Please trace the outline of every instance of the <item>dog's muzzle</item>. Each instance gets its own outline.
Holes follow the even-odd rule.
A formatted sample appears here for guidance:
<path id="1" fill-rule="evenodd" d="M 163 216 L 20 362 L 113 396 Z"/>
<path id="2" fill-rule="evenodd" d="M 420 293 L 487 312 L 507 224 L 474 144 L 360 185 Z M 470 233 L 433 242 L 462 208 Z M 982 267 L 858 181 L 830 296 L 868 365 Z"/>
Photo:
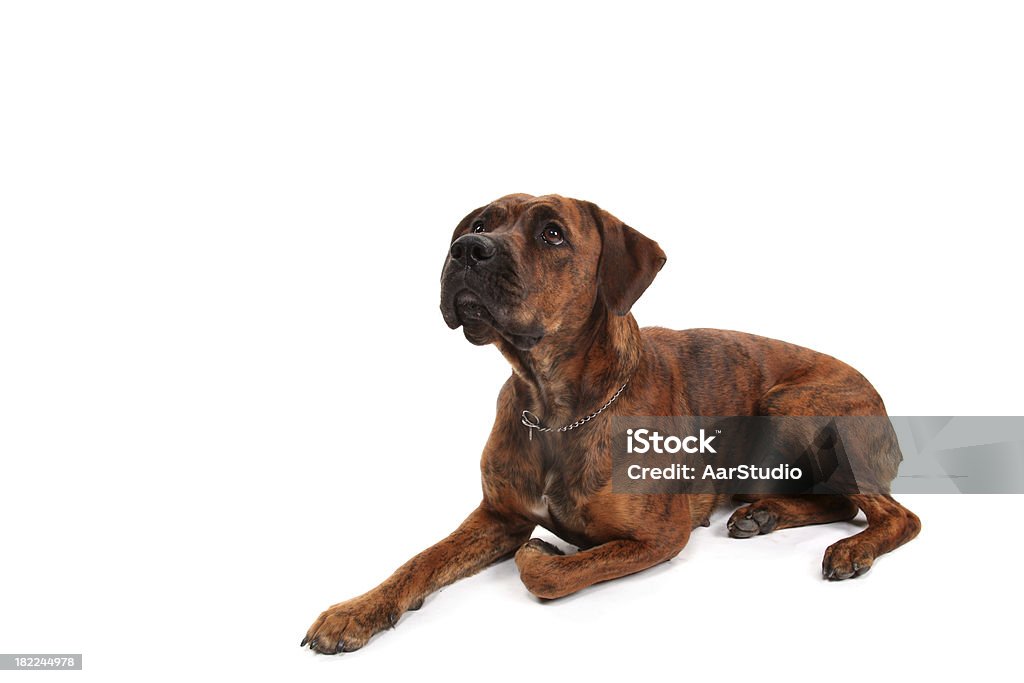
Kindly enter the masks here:
<path id="1" fill-rule="evenodd" d="M 498 251 L 493 239 L 480 234 L 463 235 L 453 243 L 450 250 L 451 259 L 459 265 L 469 268 L 479 268 L 488 266 Z"/>

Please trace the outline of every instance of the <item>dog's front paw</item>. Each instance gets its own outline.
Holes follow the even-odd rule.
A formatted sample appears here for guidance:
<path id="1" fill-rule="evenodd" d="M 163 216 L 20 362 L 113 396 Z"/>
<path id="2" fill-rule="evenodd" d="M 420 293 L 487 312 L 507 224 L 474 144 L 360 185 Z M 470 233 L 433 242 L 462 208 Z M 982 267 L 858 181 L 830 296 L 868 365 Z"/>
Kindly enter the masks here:
<path id="1" fill-rule="evenodd" d="M 521 580 L 530 592 L 540 598 L 551 599 L 560 597 L 566 593 L 560 589 L 558 583 L 559 574 L 557 567 L 557 558 L 565 554 L 555 546 L 540 539 L 534 538 L 522 546 L 515 555 L 515 562 L 519 570 Z"/>
<path id="2" fill-rule="evenodd" d="M 375 634 L 387 628 L 393 627 L 401 613 L 394 601 L 383 595 L 372 591 L 364 595 L 332 606 L 322 613 L 313 624 L 300 644 L 322 654 L 331 654 L 358 650 Z"/>
<path id="3" fill-rule="evenodd" d="M 520 553 L 538 552 L 547 555 L 564 555 L 563 551 L 554 545 L 538 538 L 532 538 L 520 548 L 516 555 L 517 563 Z"/>

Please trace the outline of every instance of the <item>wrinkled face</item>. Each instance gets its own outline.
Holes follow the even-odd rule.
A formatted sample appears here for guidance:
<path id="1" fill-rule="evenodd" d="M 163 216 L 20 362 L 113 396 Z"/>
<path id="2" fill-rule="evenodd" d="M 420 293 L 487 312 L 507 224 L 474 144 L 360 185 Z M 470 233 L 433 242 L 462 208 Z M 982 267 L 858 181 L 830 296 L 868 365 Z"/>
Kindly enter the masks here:
<path id="1" fill-rule="evenodd" d="M 590 203 L 553 195 L 538 197 L 511 194 L 470 213 L 456 227 L 442 274 L 441 309 L 446 322 L 453 330 L 462 325 L 465 335 L 473 344 L 487 344 L 503 339 L 519 350 L 529 350 L 546 336 L 582 328 L 600 300 L 618 315 L 624 315 L 664 262 L 664 255 L 656 244 Z"/>
<path id="2" fill-rule="evenodd" d="M 579 311 L 591 311 L 596 295 L 596 285 L 601 239 L 593 220 L 581 203 L 556 196 L 532 197 L 525 195 L 510 195 L 472 212 L 461 221 L 453 234 L 451 248 L 443 270 L 441 308 L 447 324 L 454 329 L 462 325 L 467 339 L 476 344 L 492 343 L 499 335 L 518 349 L 530 349 L 543 337 L 577 321 Z"/>

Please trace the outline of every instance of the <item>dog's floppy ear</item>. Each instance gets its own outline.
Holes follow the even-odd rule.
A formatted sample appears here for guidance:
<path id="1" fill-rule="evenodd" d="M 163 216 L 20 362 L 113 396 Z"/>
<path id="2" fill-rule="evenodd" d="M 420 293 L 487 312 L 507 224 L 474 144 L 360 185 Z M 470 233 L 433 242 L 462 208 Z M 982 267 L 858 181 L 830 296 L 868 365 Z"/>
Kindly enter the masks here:
<path id="1" fill-rule="evenodd" d="M 608 309 L 618 316 L 625 316 L 637 300 L 649 286 L 666 261 L 666 256 L 658 244 L 592 203 L 584 201 L 602 238 L 602 249 L 598 270 L 600 295 Z"/>

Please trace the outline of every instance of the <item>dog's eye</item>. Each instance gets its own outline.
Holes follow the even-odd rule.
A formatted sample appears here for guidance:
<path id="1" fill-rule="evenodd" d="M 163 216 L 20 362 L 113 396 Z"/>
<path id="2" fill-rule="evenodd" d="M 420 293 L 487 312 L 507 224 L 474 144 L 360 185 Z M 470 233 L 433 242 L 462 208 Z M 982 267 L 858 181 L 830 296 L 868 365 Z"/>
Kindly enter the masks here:
<path id="1" fill-rule="evenodd" d="M 486 232 L 486 228 L 482 220 L 476 220 L 472 225 L 472 232 L 479 233 Z"/>
<path id="2" fill-rule="evenodd" d="M 564 242 L 564 238 L 561 229 L 557 224 L 549 223 L 545 227 L 541 235 L 543 240 L 550 245 L 556 246 L 561 244 Z"/>

